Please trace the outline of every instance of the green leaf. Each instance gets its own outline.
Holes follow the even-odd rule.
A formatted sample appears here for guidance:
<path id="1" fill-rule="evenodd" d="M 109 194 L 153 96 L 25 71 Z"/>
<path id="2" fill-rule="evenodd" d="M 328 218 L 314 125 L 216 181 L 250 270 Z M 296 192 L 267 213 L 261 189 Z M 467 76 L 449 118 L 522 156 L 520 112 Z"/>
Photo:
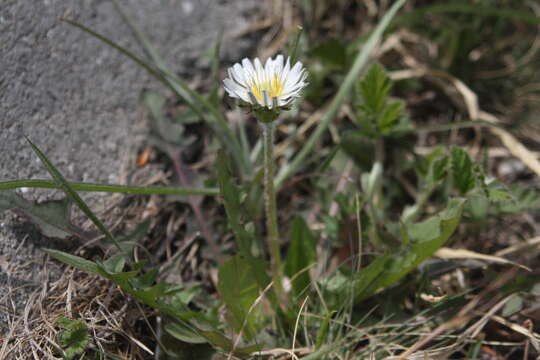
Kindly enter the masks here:
<path id="1" fill-rule="evenodd" d="M 253 306 L 260 294 L 258 283 L 254 272 L 249 270 L 251 266 L 249 262 L 236 255 L 225 262 L 219 267 L 218 276 L 218 291 L 227 308 L 229 317 L 229 324 L 236 332 L 240 332 L 243 328 L 243 333 L 249 338 L 256 334 L 261 327 L 264 320 L 261 304 Z"/>
<path id="2" fill-rule="evenodd" d="M 218 188 L 203 188 L 199 189 L 189 188 L 167 187 L 151 186 L 133 186 L 125 185 L 103 184 L 92 183 L 68 182 L 69 186 L 74 190 L 81 191 L 117 193 L 147 195 L 198 195 L 215 196 L 219 194 Z M 62 189 L 56 182 L 47 180 L 35 179 L 24 179 L 22 180 L 0 182 L 0 190 L 7 190 L 21 188 L 45 188 Z"/>
<path id="3" fill-rule="evenodd" d="M 517 184 L 509 185 L 509 189 L 511 193 L 512 199 L 495 203 L 491 208 L 495 214 L 517 214 L 538 209 L 540 208 L 540 190 L 533 187 L 527 187 Z"/>
<path id="4" fill-rule="evenodd" d="M 379 116 L 378 121 L 379 128 L 382 134 L 387 134 L 391 132 L 398 123 L 398 121 L 402 114 L 404 107 L 403 102 L 399 101 L 397 102 L 393 102 L 387 105 Z"/>
<path id="5" fill-rule="evenodd" d="M 196 344 L 200 344 L 208 342 L 207 338 L 203 336 L 196 331 L 194 331 L 188 326 L 183 324 L 168 322 L 164 327 L 166 332 L 173 337 L 179 340 L 187 343 Z"/>
<path id="6" fill-rule="evenodd" d="M 522 297 L 516 294 L 512 296 L 512 297 L 505 305 L 503 308 L 502 312 L 502 316 L 507 317 L 508 317 L 522 310 L 524 305 L 524 302 Z"/>
<path id="7" fill-rule="evenodd" d="M 368 297 L 380 287 L 381 280 L 388 264 L 390 259 L 390 255 L 386 254 L 378 257 L 365 268 L 353 276 L 354 292 L 356 298 L 362 299 Z"/>
<path id="8" fill-rule="evenodd" d="M 452 173 L 455 184 L 457 188 L 460 192 L 464 194 L 471 190 L 475 187 L 475 176 L 472 162 L 467 152 L 463 149 L 455 146 L 452 150 L 451 159 Z"/>
<path id="9" fill-rule="evenodd" d="M 229 225 L 234 233 L 240 254 L 246 258 L 251 258 L 251 247 L 254 240 L 242 225 L 240 198 L 240 191 L 236 185 L 232 182 L 230 173 L 228 167 L 226 155 L 223 151 L 219 151 L 217 160 L 218 180 L 222 199 L 223 199 Z"/>
<path id="10" fill-rule="evenodd" d="M 66 180 L 37 146 L 30 141 L 30 139 L 26 138 L 33 150 L 47 169 L 54 180 L 64 192 L 68 198 L 76 204 L 81 210 L 98 228 L 107 238 L 109 240 L 115 244 L 119 250 L 122 250 L 119 244 L 113 236 L 82 199 L 73 189 Z"/>
<path id="11" fill-rule="evenodd" d="M 389 95 L 392 85 L 390 80 L 380 65 L 374 64 L 364 77 L 358 84 L 358 91 L 362 100 L 362 110 L 372 114 L 378 114 L 382 112 L 385 103 Z"/>
<path id="12" fill-rule="evenodd" d="M 166 67 L 164 62 L 141 31 L 134 22 L 130 21 L 116 1 L 115 5 L 134 34 L 151 57 L 152 62 L 148 62 L 142 59 L 130 51 L 116 43 L 110 39 L 74 21 L 64 19 L 65 22 L 87 33 L 104 42 L 118 51 L 131 59 L 146 70 L 150 74 L 167 86 L 180 97 L 183 98 L 188 106 L 203 119 L 204 119 L 231 153 L 234 154 L 234 158 L 240 169 L 249 174 L 252 170 L 252 165 L 249 161 L 248 155 L 242 152 L 242 148 L 229 127 L 225 118 L 221 112 L 209 101 L 197 92 L 193 90 L 183 81 Z"/>
<path id="13" fill-rule="evenodd" d="M 77 256 L 73 255 L 60 251 L 52 249 L 44 249 L 45 252 L 50 256 L 62 262 L 75 267 L 81 270 L 92 273 L 100 275 L 102 274 L 101 267 L 96 263 Z"/>
<path id="14" fill-rule="evenodd" d="M 361 134 L 357 131 L 346 131 L 342 137 L 340 146 L 348 156 L 352 158 L 360 169 L 367 171 L 373 166 L 373 162 L 375 157 L 375 153 L 373 140 Z"/>
<path id="15" fill-rule="evenodd" d="M 308 164 L 305 160 L 307 156 L 312 154 L 312 150 L 338 112 L 343 102 L 350 92 L 362 71 L 368 62 L 373 51 L 383 36 L 384 32 L 398 11 L 404 4 L 406 0 L 398 0 L 393 3 L 392 7 L 388 10 L 372 32 L 363 46 L 358 52 L 352 66 L 335 96 L 332 100 L 327 111 L 323 115 L 316 128 L 309 138 L 298 153 L 287 166 L 282 167 L 277 176 L 275 181 L 277 189 L 282 184 L 284 180 L 296 172 L 302 166 Z"/>
<path id="16" fill-rule="evenodd" d="M 33 222 L 40 230 L 42 234 L 48 237 L 63 239 L 74 235 L 87 240 L 91 239 L 93 235 L 83 230 L 71 222 L 71 203 L 68 199 L 47 201 L 42 203 L 28 201 L 12 191 L 0 191 L 0 212 L 7 210 L 21 212 Z"/>
<path id="17" fill-rule="evenodd" d="M 201 333 L 211 344 L 225 352 L 233 352 L 233 355 L 241 357 L 245 357 L 251 355 L 251 354 L 261 350 L 265 346 L 261 344 L 252 345 L 240 348 L 241 347 L 235 348 L 233 342 L 222 334 L 218 332 L 214 331 L 201 331 Z"/>
<path id="18" fill-rule="evenodd" d="M 343 40 L 335 39 L 329 39 L 319 44 L 314 48 L 310 52 L 311 56 L 321 61 L 324 66 L 328 68 L 338 69 L 342 69 L 346 67 L 347 63 L 347 53 L 346 45 Z"/>
<path id="19" fill-rule="evenodd" d="M 488 196 L 489 200 L 494 201 L 499 201 L 512 200 L 512 195 L 506 191 L 504 190 L 492 189 L 488 189 Z"/>
<path id="20" fill-rule="evenodd" d="M 102 265 L 103 265 L 103 269 L 109 274 L 116 274 L 121 273 L 125 265 L 125 256 L 121 255 L 115 255 L 106 260 Z"/>
<path id="21" fill-rule="evenodd" d="M 315 238 L 308 226 L 302 217 L 296 217 L 292 225 L 291 241 L 285 264 L 285 273 L 292 281 L 292 287 L 295 295 L 299 296 L 309 287 L 311 283 L 309 271 L 309 267 L 313 264 L 317 262 L 316 245 Z"/>
<path id="22" fill-rule="evenodd" d="M 330 321 L 332 317 L 336 312 L 337 311 L 330 311 L 324 318 L 317 334 L 316 340 L 316 344 L 315 349 L 320 349 L 322 346 L 326 341 L 327 336 L 329 328 Z"/>
<path id="23" fill-rule="evenodd" d="M 406 224 L 409 238 L 409 244 L 404 246 L 399 250 L 392 253 L 379 257 L 365 269 L 360 272 L 355 281 L 355 291 L 358 301 L 370 296 L 377 290 L 392 285 L 414 269 L 422 262 L 432 255 L 439 248 L 444 245 L 457 228 L 463 212 L 463 208 L 465 203 L 465 199 L 451 199 L 444 214 L 434 216 L 422 222 L 413 224 Z M 363 271 L 367 273 L 362 275 Z"/>
<path id="24" fill-rule="evenodd" d="M 164 96 L 154 91 L 149 90 L 143 93 L 143 102 L 150 113 L 152 120 L 151 124 L 153 131 L 161 138 L 158 140 L 165 140 L 160 142 L 159 143 L 160 149 L 167 151 L 163 147 L 167 142 L 170 143 L 175 144 L 183 140 L 185 141 L 184 134 L 185 127 L 164 117 L 164 110 L 166 99 Z M 162 142 L 166 142 L 163 146 Z"/>
<path id="25" fill-rule="evenodd" d="M 482 194 L 481 195 L 475 194 L 471 194 L 468 198 L 466 209 L 466 213 L 468 213 L 473 219 L 478 220 L 482 220 L 487 218 L 488 212 L 490 204 L 489 199 Z"/>
<path id="26" fill-rule="evenodd" d="M 62 346 L 64 358 L 70 360 L 83 353 L 88 345 L 89 341 L 88 329 L 85 323 L 81 321 L 70 320 L 62 316 L 55 321 L 65 329 L 60 332 L 58 337 L 61 348 Z"/>

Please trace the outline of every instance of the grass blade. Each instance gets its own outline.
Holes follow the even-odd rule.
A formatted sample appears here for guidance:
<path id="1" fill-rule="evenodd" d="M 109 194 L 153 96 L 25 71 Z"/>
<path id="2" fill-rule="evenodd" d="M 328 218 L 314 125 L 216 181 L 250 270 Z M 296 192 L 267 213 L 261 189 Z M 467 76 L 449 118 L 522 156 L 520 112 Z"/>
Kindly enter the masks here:
<path id="1" fill-rule="evenodd" d="M 89 183 L 79 182 L 68 182 L 69 186 L 76 191 L 95 192 L 118 193 L 144 195 L 187 195 L 216 196 L 219 194 L 219 190 L 215 188 L 184 188 L 166 187 L 154 186 L 150 187 L 108 184 Z M 53 181 L 38 179 L 25 179 L 19 180 L 0 182 L 0 190 L 8 190 L 20 188 L 42 188 L 61 189 L 60 185 Z"/>
<path id="2" fill-rule="evenodd" d="M 70 199 L 81 209 L 86 216 L 88 216 L 91 220 L 106 237 L 109 240 L 123 253 L 122 249 L 120 245 L 114 237 L 97 217 L 90 209 L 84 201 L 70 185 L 58 170 L 54 166 L 43 153 L 27 136 L 26 138 L 33 150 L 45 166 L 52 177 L 59 187 L 66 195 Z"/>
<path id="3" fill-rule="evenodd" d="M 251 174 L 252 170 L 252 166 L 248 156 L 243 151 L 230 128 L 228 126 L 227 121 L 223 115 L 209 101 L 192 89 L 163 65 L 159 57 L 152 58 L 154 65 L 148 63 L 130 51 L 104 36 L 79 23 L 64 18 L 63 21 L 97 38 L 126 56 L 142 67 L 149 73 L 183 99 L 186 103 L 200 118 L 205 120 L 228 149 L 234 156 L 235 161 L 244 174 Z M 146 50 L 152 55 L 152 51 Z M 157 64 L 155 59 L 158 59 Z"/>
<path id="4" fill-rule="evenodd" d="M 244 173 L 251 174 L 252 170 L 248 157 L 241 147 L 235 136 L 229 127 L 226 119 L 210 101 L 200 94 L 192 89 L 169 69 L 163 59 L 155 49 L 136 23 L 130 18 L 118 1 L 113 0 L 113 4 L 124 21 L 128 26 L 137 40 L 143 48 L 157 68 L 162 74 L 166 75 L 165 80 L 168 86 L 187 102 L 189 103 L 190 107 L 197 109 L 197 114 L 212 125 L 214 124 L 214 130 L 224 143 L 233 156 Z M 220 38 L 215 51 L 218 51 L 221 44 Z"/>
<path id="5" fill-rule="evenodd" d="M 304 161 L 337 113 L 346 96 L 351 92 L 354 82 L 358 79 L 359 75 L 366 65 L 373 50 L 397 12 L 405 2 L 405 0 L 398 0 L 384 16 L 359 52 L 353 64 L 353 65 L 332 101 L 328 110 L 322 117 L 317 127 L 300 151 L 288 165 L 283 167 L 276 177 L 276 186 L 279 188 L 283 181 L 296 172 Z"/>

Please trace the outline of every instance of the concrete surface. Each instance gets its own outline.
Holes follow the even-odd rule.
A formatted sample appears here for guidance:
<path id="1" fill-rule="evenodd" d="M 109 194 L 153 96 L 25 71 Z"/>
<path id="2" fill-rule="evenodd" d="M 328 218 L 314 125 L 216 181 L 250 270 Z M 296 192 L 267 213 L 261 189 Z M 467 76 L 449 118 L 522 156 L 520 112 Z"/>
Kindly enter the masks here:
<path id="1" fill-rule="evenodd" d="M 0 0 L 0 181 L 22 178 L 49 178 L 46 172 L 25 141 L 23 135 L 29 136 L 53 161 L 69 180 L 118 183 L 121 173 L 130 170 L 135 152 L 144 138 L 144 130 L 138 101 L 141 89 L 149 84 L 155 88 L 157 82 L 149 79 L 143 70 L 115 50 L 77 29 L 59 20 L 63 17 L 73 19 L 141 53 L 129 29 L 122 21 L 109 0 Z M 257 5 L 254 0 L 160 0 L 128 1 L 120 1 L 139 24 L 174 70 L 181 74 L 191 74 L 205 65 L 199 56 L 211 47 L 220 29 L 233 33 L 246 28 Z M 39 245 L 43 240 L 38 233 L 21 225 L 17 217 L 9 213 L 0 214 L 0 335 L 5 328 L 7 316 L 13 321 L 23 308 L 29 293 L 39 288 L 41 256 Z M 247 54 L 250 43 L 245 41 L 224 42 L 224 56 L 230 60 L 236 60 Z M 45 199 L 55 192 L 29 191 L 25 197 Z M 8 285 L 19 290 L 7 294 Z"/>

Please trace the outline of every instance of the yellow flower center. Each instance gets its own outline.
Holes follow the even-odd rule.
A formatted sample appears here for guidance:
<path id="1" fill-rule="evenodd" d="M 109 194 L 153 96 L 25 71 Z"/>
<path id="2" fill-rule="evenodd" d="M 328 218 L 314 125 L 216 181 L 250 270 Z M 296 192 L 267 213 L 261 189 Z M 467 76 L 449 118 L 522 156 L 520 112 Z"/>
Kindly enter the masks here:
<path id="1" fill-rule="evenodd" d="M 284 87 L 284 84 L 281 78 L 275 73 L 272 80 L 266 79 L 262 82 L 258 82 L 254 81 L 251 87 L 252 94 L 260 101 L 264 100 L 263 99 L 263 92 L 266 91 L 270 98 L 278 97 L 282 95 Z"/>

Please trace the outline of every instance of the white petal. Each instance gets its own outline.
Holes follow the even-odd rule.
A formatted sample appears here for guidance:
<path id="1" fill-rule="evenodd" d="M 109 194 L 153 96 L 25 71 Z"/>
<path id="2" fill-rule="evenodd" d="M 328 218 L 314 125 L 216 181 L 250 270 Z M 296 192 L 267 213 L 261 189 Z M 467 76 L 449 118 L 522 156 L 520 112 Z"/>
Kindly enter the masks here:
<path id="1" fill-rule="evenodd" d="M 259 83 L 263 81 L 264 81 L 264 69 L 259 59 L 260 58 L 255 58 L 254 62 L 256 78 Z"/>
<path id="2" fill-rule="evenodd" d="M 274 61 L 274 69 L 275 73 L 278 77 L 281 76 L 283 69 L 283 59 L 284 59 L 283 55 L 278 55 Z"/>
<path id="3" fill-rule="evenodd" d="M 244 72 L 244 76 L 246 79 L 247 80 L 249 78 L 253 78 L 254 74 L 255 74 L 255 70 L 250 60 L 246 58 L 245 57 L 242 61 L 242 65 Z"/>
<path id="4" fill-rule="evenodd" d="M 246 90 L 237 84 L 232 80 L 228 78 L 227 77 L 224 81 L 224 87 L 231 97 L 239 98 L 240 99 L 244 101 L 249 102 L 249 97 Z"/>
<path id="5" fill-rule="evenodd" d="M 243 68 L 240 64 L 236 63 L 233 67 L 232 74 L 234 78 L 233 79 L 240 84 L 245 86 L 246 84 L 246 79 L 245 72 Z"/>

